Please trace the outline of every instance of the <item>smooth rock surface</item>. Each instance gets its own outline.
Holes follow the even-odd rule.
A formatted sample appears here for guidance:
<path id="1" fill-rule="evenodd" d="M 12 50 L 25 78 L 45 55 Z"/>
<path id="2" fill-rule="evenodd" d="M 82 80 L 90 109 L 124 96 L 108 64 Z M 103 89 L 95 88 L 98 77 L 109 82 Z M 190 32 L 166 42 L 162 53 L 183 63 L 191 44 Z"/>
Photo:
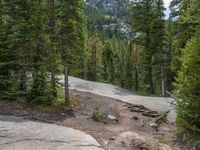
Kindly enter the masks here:
<path id="1" fill-rule="evenodd" d="M 87 134 L 83 132 L 69 128 L 64 127 L 53 124 L 42 123 L 25 120 L 17 117 L 4 116 L 0 116 L 0 150 L 103 150 L 94 138 Z"/>
<path id="2" fill-rule="evenodd" d="M 170 121 L 171 122 L 175 122 L 176 114 L 175 110 L 175 106 L 170 103 L 174 100 L 172 98 L 162 97 L 157 97 L 141 96 L 124 89 L 120 88 L 120 87 L 108 84 L 103 83 L 99 83 L 90 81 L 88 81 L 73 77 L 69 77 L 69 85 L 70 89 L 75 89 L 79 91 L 88 92 L 104 96 L 113 98 L 132 104 L 142 105 L 145 107 L 154 111 L 163 112 L 170 110 L 170 112 L 168 116 L 168 118 Z M 61 82 L 64 83 L 63 77 L 61 77 Z"/>

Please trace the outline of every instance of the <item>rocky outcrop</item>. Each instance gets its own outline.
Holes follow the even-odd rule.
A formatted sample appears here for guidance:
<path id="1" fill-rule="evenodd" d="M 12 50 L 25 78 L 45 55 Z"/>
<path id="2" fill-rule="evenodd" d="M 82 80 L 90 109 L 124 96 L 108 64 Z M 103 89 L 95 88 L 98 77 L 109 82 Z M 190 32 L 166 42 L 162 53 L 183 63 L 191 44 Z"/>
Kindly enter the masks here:
<path id="1" fill-rule="evenodd" d="M 126 132 L 119 134 L 115 139 L 115 141 L 111 144 L 109 145 L 109 149 L 112 150 L 114 147 L 115 149 L 116 150 L 172 150 L 168 145 L 159 143 L 159 142 L 154 139 L 153 139 L 150 137 L 143 136 L 138 134 L 134 132 Z"/>
<path id="2" fill-rule="evenodd" d="M 15 117 L 4 116 L 0 116 L 0 150 L 103 150 L 93 137 L 83 132 L 69 128 L 64 127 L 52 124 L 34 122 L 32 121 L 25 120 Z"/>

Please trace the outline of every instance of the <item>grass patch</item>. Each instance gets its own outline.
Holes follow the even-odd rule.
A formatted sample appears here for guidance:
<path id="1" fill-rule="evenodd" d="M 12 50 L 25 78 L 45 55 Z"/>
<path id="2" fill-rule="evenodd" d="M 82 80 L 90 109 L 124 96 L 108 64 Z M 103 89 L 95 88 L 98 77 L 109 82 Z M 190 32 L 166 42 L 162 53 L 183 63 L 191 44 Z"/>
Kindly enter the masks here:
<path id="1" fill-rule="evenodd" d="M 174 141 L 170 138 L 166 137 L 163 137 L 157 136 L 153 138 L 157 139 L 160 143 L 167 144 L 172 144 L 173 142 Z"/>
<path id="2" fill-rule="evenodd" d="M 97 122 L 101 122 L 102 123 L 107 124 L 107 120 L 106 116 L 102 113 L 100 111 L 99 107 L 96 107 L 94 110 L 92 117 L 93 120 Z"/>

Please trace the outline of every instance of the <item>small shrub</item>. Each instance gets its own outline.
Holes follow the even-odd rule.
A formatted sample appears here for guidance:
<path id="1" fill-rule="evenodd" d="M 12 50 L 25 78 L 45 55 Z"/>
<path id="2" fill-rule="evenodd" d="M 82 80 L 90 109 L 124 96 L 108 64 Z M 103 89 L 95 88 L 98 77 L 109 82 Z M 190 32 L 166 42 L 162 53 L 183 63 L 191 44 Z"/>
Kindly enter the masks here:
<path id="1" fill-rule="evenodd" d="M 99 109 L 99 107 L 96 107 L 94 110 L 92 117 L 93 120 L 97 122 L 100 122 L 106 124 L 107 122 L 106 116 L 101 113 Z"/>
<path id="2" fill-rule="evenodd" d="M 70 105 L 72 107 L 76 107 L 80 105 L 80 101 L 79 101 L 78 97 L 74 96 L 72 98 L 71 96 Z"/>

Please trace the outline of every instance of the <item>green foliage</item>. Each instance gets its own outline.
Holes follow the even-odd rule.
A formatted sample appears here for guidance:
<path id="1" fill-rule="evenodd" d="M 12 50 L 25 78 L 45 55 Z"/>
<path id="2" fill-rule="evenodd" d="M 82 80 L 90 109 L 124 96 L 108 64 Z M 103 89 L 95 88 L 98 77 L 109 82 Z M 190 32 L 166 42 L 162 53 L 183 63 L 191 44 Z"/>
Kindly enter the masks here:
<path id="1" fill-rule="evenodd" d="M 87 16 L 88 16 L 88 23 L 87 25 L 90 36 L 91 35 L 95 32 L 96 32 L 99 34 L 103 34 L 105 37 L 110 38 L 111 38 L 117 35 L 117 34 L 121 34 L 116 30 L 118 29 L 113 29 L 109 27 L 110 28 L 105 29 L 103 26 L 115 25 L 119 26 L 122 22 L 127 22 L 129 16 L 129 12 L 127 8 L 129 7 L 129 0 L 105 0 L 100 0 L 102 1 L 96 0 L 86 0 L 86 7 L 85 11 Z M 112 5 L 109 7 L 107 7 L 107 5 Z"/>
<path id="2" fill-rule="evenodd" d="M 188 40 L 194 35 L 197 30 L 200 23 L 200 13 L 199 9 L 200 5 L 200 1 L 198 0 L 173 0 L 170 7 L 172 11 L 171 14 L 171 18 L 176 21 L 174 21 L 175 25 L 175 34 L 173 37 L 174 41 L 173 42 L 175 49 L 174 53 L 173 51 L 172 71 L 173 71 L 175 75 L 179 69 L 181 65 L 181 61 L 180 58 L 182 54 L 182 50 L 185 46 Z"/>
<path id="3" fill-rule="evenodd" d="M 46 105 L 52 105 L 57 98 L 57 90 L 58 84 L 56 76 L 60 73 L 61 65 L 73 67 L 75 64 L 81 68 L 79 64 L 81 64 L 85 53 L 85 42 L 87 38 L 85 26 L 86 22 L 84 14 L 84 0 L 66 0 L 68 1 L 50 0 L 22 0 L 12 1 L 2 0 L 0 3 L 0 98 L 13 99 L 26 98 L 26 101 L 33 104 Z M 84 70 L 81 72 L 75 73 L 80 75 Z"/>
<path id="4" fill-rule="evenodd" d="M 187 44 L 183 52 L 181 59 L 181 67 L 179 72 L 178 73 L 175 96 L 179 98 L 180 100 L 178 103 L 177 113 L 178 113 L 177 121 L 179 129 L 185 134 L 191 133 L 189 134 L 193 136 L 194 137 L 200 134 L 200 112 L 199 114 L 200 106 L 200 66 L 199 68 L 200 60 L 200 42 L 199 44 L 200 38 L 200 29 L 195 35 Z"/>
<path id="5" fill-rule="evenodd" d="M 28 102 L 32 104 L 39 105 L 43 105 L 48 106 L 54 103 L 52 102 L 55 100 L 52 93 L 53 93 L 53 92 L 50 85 L 47 82 L 46 77 L 45 79 L 46 74 L 41 73 L 37 75 L 36 76 L 34 79 L 33 84 L 30 88 L 29 93 Z"/>
<path id="6" fill-rule="evenodd" d="M 92 117 L 93 120 L 97 122 L 100 122 L 106 124 L 107 122 L 106 116 L 101 113 L 99 107 L 96 107 L 94 110 Z"/>
<path id="7" fill-rule="evenodd" d="M 165 89 L 165 69 L 165 64 L 164 66 L 165 61 L 164 59 L 166 55 L 165 54 L 164 50 L 165 42 L 164 44 L 165 36 L 165 28 L 164 11 L 163 0 L 158 0 L 154 3 L 150 0 L 144 0 L 140 1 L 134 1 L 132 6 L 130 10 L 131 12 L 131 19 L 132 29 L 136 36 L 135 35 L 134 42 L 135 44 L 140 46 L 140 52 L 141 50 L 140 56 L 140 60 L 142 64 L 142 66 L 137 67 L 135 67 L 136 74 L 135 76 L 137 77 L 139 72 L 139 76 L 143 76 L 143 80 L 141 77 L 142 83 L 142 85 L 148 94 L 162 93 L 162 95 L 164 95 Z M 138 70 L 139 67 L 143 70 L 140 73 Z M 167 68 L 168 66 L 169 68 L 169 62 L 168 64 Z M 137 81 L 136 84 L 138 84 Z"/>

